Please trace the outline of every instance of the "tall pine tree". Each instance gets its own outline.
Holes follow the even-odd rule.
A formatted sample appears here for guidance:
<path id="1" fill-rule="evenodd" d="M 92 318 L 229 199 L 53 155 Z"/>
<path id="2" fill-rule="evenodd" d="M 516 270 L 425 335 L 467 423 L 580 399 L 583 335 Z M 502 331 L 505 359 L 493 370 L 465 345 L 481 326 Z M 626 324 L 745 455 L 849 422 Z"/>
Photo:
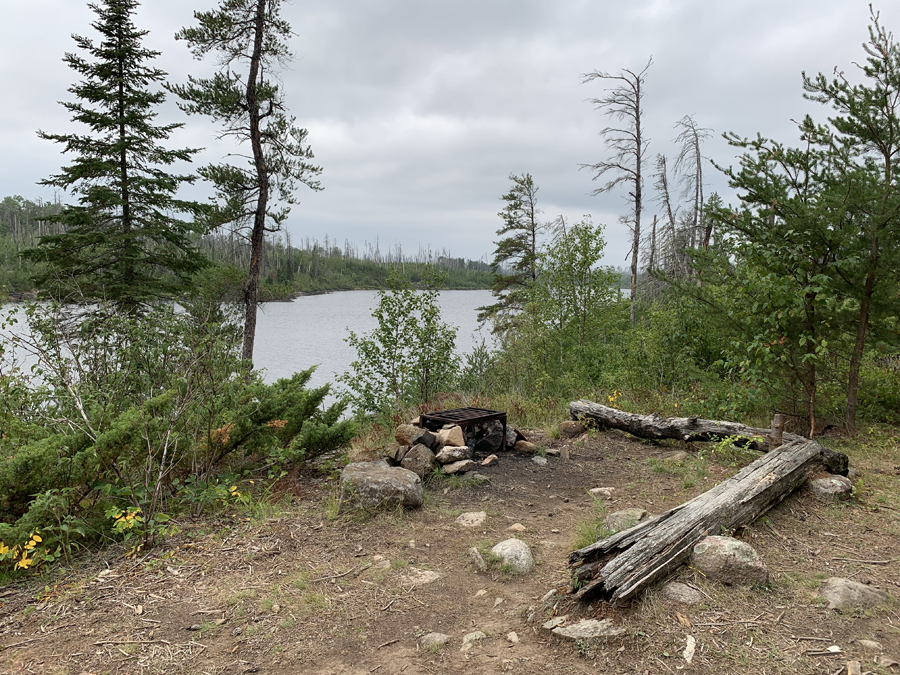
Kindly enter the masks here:
<path id="1" fill-rule="evenodd" d="M 250 261 L 245 291 L 245 317 L 242 355 L 245 361 L 252 362 L 257 314 L 259 278 L 266 232 L 279 231 L 289 212 L 289 205 L 297 203 L 294 191 L 299 182 L 315 190 L 322 189 L 317 179 L 322 170 L 309 162 L 313 155 L 307 142 L 307 130 L 299 127 L 286 111 L 283 94 L 272 73 L 293 57 L 286 40 L 291 36 L 290 26 L 280 15 L 281 0 L 221 0 L 216 10 L 194 13 L 199 25 L 181 30 L 175 37 L 186 41 L 197 59 L 213 53 L 220 67 L 211 79 L 190 78 L 187 85 L 170 87 L 182 100 L 181 108 L 189 113 L 205 114 L 223 126 L 220 135 L 241 144 L 250 143 L 251 154 L 246 163 L 239 165 L 227 163 L 201 168 L 200 174 L 213 183 L 221 201 L 220 220 L 236 228 L 249 231 Z"/>
<path id="2" fill-rule="evenodd" d="M 133 311 L 142 303 L 177 293 L 204 261 L 189 239 L 195 223 L 177 219 L 175 214 L 201 215 L 201 205 L 175 198 L 179 187 L 194 177 L 167 173 L 166 166 L 190 161 L 195 149 L 167 149 L 161 145 L 181 124 L 155 125 L 156 109 L 166 98 L 163 92 L 150 89 L 167 75 L 150 64 L 160 53 L 141 46 L 148 31 L 136 28 L 132 19 L 139 4 L 136 0 L 103 0 L 98 4 L 88 4 L 98 17 L 92 25 L 102 38 L 98 44 L 86 37 L 72 35 L 82 54 L 67 53 L 63 60 L 83 79 L 68 89 L 78 100 L 61 104 L 72 113 L 73 120 L 89 128 L 86 134 L 53 134 L 40 131 L 38 136 L 64 145 L 64 152 L 74 155 L 74 162 L 41 184 L 62 189 L 78 197 L 78 205 L 68 205 L 56 219 L 65 226 L 65 233 L 43 237 L 38 246 L 26 254 L 31 260 L 46 263 L 38 281 L 60 300 L 109 299 Z"/>

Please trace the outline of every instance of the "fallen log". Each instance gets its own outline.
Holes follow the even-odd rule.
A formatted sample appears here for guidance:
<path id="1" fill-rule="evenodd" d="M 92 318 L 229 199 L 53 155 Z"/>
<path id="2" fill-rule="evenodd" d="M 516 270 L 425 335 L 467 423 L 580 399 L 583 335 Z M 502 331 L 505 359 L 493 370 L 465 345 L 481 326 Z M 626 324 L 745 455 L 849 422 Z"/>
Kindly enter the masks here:
<path id="1" fill-rule="evenodd" d="M 751 427 L 733 422 L 702 419 L 695 416 L 688 417 L 663 418 L 655 414 L 647 415 L 634 414 L 585 400 L 571 402 L 569 408 L 572 419 L 590 420 L 599 427 L 621 430 L 641 438 L 652 439 L 676 439 L 689 442 L 698 441 L 716 441 L 731 437 L 739 445 L 762 451 L 769 451 L 771 430 Z M 819 445 L 822 465 L 830 474 L 847 475 L 848 465 L 847 456 Z M 786 443 L 807 439 L 796 434 L 782 433 L 782 440 Z"/>
<path id="2" fill-rule="evenodd" d="M 662 514 L 570 554 L 568 563 L 573 569 L 572 589 L 577 598 L 585 600 L 599 596 L 615 604 L 632 598 L 648 586 L 670 574 L 688 558 L 694 545 L 705 536 L 731 530 L 754 520 L 805 482 L 811 472 L 820 467 L 823 447 L 815 441 L 798 438 L 760 457 L 731 478 L 689 501 Z"/>

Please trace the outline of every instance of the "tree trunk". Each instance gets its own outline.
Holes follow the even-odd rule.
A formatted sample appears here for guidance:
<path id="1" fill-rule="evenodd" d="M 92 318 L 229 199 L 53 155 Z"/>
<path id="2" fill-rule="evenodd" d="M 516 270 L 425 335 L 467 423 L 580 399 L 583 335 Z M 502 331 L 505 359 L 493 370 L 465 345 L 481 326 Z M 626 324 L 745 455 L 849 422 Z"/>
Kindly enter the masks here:
<path id="1" fill-rule="evenodd" d="M 821 465 L 824 448 L 816 442 L 799 438 L 759 458 L 731 478 L 689 501 L 658 516 L 570 554 L 568 563 L 573 569 L 573 589 L 580 600 L 601 596 L 615 604 L 632 598 L 653 583 L 664 578 L 689 558 L 694 545 L 705 536 L 731 530 L 754 520 L 805 482 L 811 472 Z"/>
<path id="2" fill-rule="evenodd" d="M 245 295 L 245 316 L 242 351 L 242 359 L 248 363 L 248 376 L 252 367 L 258 304 L 258 290 L 265 235 L 265 225 L 269 188 L 269 172 L 262 144 L 261 127 L 261 115 L 257 87 L 261 64 L 264 34 L 266 0 L 257 0 L 257 10 L 255 18 L 255 34 L 247 81 L 246 96 L 250 127 L 250 138 L 257 177 L 258 194 L 253 223 L 248 280 Z"/>
<path id="3" fill-rule="evenodd" d="M 641 415 L 629 413 L 585 400 L 570 403 L 569 409 L 572 419 L 590 419 L 602 428 L 610 428 L 625 431 L 637 437 L 651 439 L 675 439 L 688 442 L 697 441 L 714 441 L 731 438 L 735 444 L 764 452 L 768 450 L 769 429 L 750 427 L 739 423 L 704 419 L 693 416 L 686 418 L 662 418 L 656 415 Z M 827 471 L 835 474 L 846 475 L 848 468 L 847 456 L 819 445 Z M 787 443 L 808 439 L 795 434 L 783 433 L 783 441 Z"/>

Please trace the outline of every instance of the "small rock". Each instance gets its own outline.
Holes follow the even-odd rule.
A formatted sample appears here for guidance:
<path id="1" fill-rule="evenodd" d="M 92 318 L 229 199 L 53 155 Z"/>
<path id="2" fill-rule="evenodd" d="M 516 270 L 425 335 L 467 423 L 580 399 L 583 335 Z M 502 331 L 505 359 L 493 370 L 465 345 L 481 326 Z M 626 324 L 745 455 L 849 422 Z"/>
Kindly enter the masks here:
<path id="1" fill-rule="evenodd" d="M 522 453 L 530 454 L 534 454 L 537 450 L 537 446 L 534 444 L 527 441 L 522 440 L 516 442 L 514 448 L 515 452 Z"/>
<path id="2" fill-rule="evenodd" d="M 443 447 L 450 446 L 460 447 L 458 446 L 466 446 L 466 441 L 463 428 L 455 424 L 454 426 L 440 430 L 437 435 L 437 444 Z"/>
<path id="3" fill-rule="evenodd" d="M 552 633 L 558 636 L 574 640 L 594 639 L 620 636 L 626 632 L 624 628 L 616 627 L 610 620 L 606 619 L 599 621 L 591 619 L 587 619 L 571 625 L 552 629 Z"/>
<path id="4" fill-rule="evenodd" d="M 542 628 L 549 630 L 552 630 L 558 627 L 566 624 L 569 618 L 569 615 L 563 615 L 561 616 L 555 617 L 549 620 L 542 625 Z"/>
<path id="5" fill-rule="evenodd" d="M 276 603 L 274 604 L 273 604 L 271 609 L 272 613 L 277 614 L 280 612 L 281 608 L 280 604 Z"/>
<path id="6" fill-rule="evenodd" d="M 473 471 L 466 477 L 471 481 L 478 483 L 485 482 L 490 482 L 490 479 L 485 475 L 475 471 Z"/>
<path id="7" fill-rule="evenodd" d="M 819 595 L 829 602 L 828 608 L 841 611 L 846 609 L 874 607 L 886 603 L 888 599 L 887 594 L 880 589 L 851 580 L 833 577 L 825 580 L 820 586 Z"/>
<path id="8" fill-rule="evenodd" d="M 458 446 L 452 446 L 448 445 L 441 448 L 435 458 L 441 464 L 448 464 L 463 460 L 471 459 L 472 455 L 472 449 L 466 445 Z"/>
<path id="9" fill-rule="evenodd" d="M 410 425 L 418 427 L 421 423 L 421 420 L 420 416 L 417 416 L 409 422 Z"/>
<path id="10" fill-rule="evenodd" d="M 557 426 L 561 437 L 566 438 L 573 438 L 582 435 L 586 430 L 584 424 L 578 421 L 568 420 L 562 422 Z"/>
<path id="11" fill-rule="evenodd" d="M 645 510 L 640 508 L 629 508 L 608 514 L 604 520 L 606 527 L 614 532 L 619 532 L 630 528 L 650 518 L 650 514 Z"/>
<path id="12" fill-rule="evenodd" d="M 707 536 L 695 545 L 691 557 L 691 564 L 708 578 L 716 580 L 727 585 L 750 585 L 756 583 L 765 583 L 768 579 L 768 573 L 764 564 L 754 549 L 748 544 L 731 537 L 715 536 Z"/>
<path id="13" fill-rule="evenodd" d="M 188 627 L 189 632 L 190 631 L 199 631 L 203 628 L 201 624 L 194 624 Z"/>
<path id="14" fill-rule="evenodd" d="M 848 470 L 847 477 L 851 482 L 856 482 L 861 476 L 860 471 L 854 467 L 850 467 Z"/>
<path id="15" fill-rule="evenodd" d="M 876 641 L 862 639 L 864 640 L 857 640 L 855 641 L 858 646 L 864 650 L 872 652 L 882 652 L 884 648 L 882 644 Z"/>
<path id="16" fill-rule="evenodd" d="M 599 488 L 594 488 L 588 491 L 590 494 L 600 499 L 612 500 L 615 488 L 609 487 L 597 487 Z"/>
<path id="17" fill-rule="evenodd" d="M 434 582 L 443 577 L 442 574 L 434 571 L 421 569 L 420 568 L 410 567 L 405 572 L 403 576 L 405 584 L 410 584 L 414 587 L 420 587 Z"/>
<path id="18" fill-rule="evenodd" d="M 520 640 L 516 632 L 511 632 L 507 635 L 507 639 L 510 643 L 514 644 L 518 644 Z"/>
<path id="19" fill-rule="evenodd" d="M 534 567 L 534 560 L 529 546 L 524 542 L 518 539 L 512 538 L 499 543 L 492 548 L 491 553 L 501 559 L 503 565 L 507 566 L 516 573 L 522 574 L 527 573 L 532 571 Z"/>
<path id="20" fill-rule="evenodd" d="M 476 462 L 466 459 L 468 460 L 462 460 L 444 465 L 443 468 L 444 473 L 450 475 L 469 472 L 478 466 Z"/>
<path id="21" fill-rule="evenodd" d="M 541 466 L 547 466 L 548 462 L 548 460 L 544 457 L 537 455 L 536 455 L 532 457 L 532 461 L 537 464 Z"/>
<path id="22" fill-rule="evenodd" d="M 703 598 L 699 592 L 683 583 L 677 582 L 669 582 L 663 588 L 662 592 L 664 597 L 671 601 L 687 605 L 693 605 L 701 603 Z"/>
<path id="23" fill-rule="evenodd" d="M 481 631 L 475 631 L 464 636 L 462 643 L 461 651 L 468 651 L 479 642 L 487 638 L 487 635 Z"/>
<path id="24" fill-rule="evenodd" d="M 674 463 L 686 461 L 690 457 L 689 453 L 680 450 L 667 453 L 662 456 L 662 461 L 667 462 Z"/>
<path id="25" fill-rule="evenodd" d="M 373 567 L 376 569 L 388 569 L 392 566 L 389 560 L 385 559 L 385 557 L 380 555 L 374 555 L 373 558 Z"/>
<path id="26" fill-rule="evenodd" d="M 475 593 L 474 598 L 478 598 L 487 595 L 487 590 L 483 589 L 481 589 Z"/>
<path id="27" fill-rule="evenodd" d="M 488 566 L 486 561 L 480 552 L 476 547 L 471 547 L 467 553 L 468 556 L 475 566 L 478 571 L 483 572 L 487 571 Z"/>
<path id="28" fill-rule="evenodd" d="M 481 463 L 481 467 L 489 467 L 498 464 L 499 460 L 498 456 L 496 454 L 492 454 L 485 458 Z"/>
<path id="29" fill-rule="evenodd" d="M 526 527 L 519 523 L 515 523 L 506 529 L 508 529 L 508 531 L 518 532 L 522 532 L 526 530 Z"/>
<path id="30" fill-rule="evenodd" d="M 829 475 L 827 477 L 809 480 L 807 484 L 808 491 L 817 498 L 822 501 L 840 501 L 848 499 L 851 495 L 853 486 L 851 481 L 847 477 L 836 475 Z"/>
<path id="31" fill-rule="evenodd" d="M 545 604 L 555 597 L 557 593 L 557 589 L 554 588 L 547 592 L 545 595 L 541 597 L 540 602 Z"/>
<path id="32" fill-rule="evenodd" d="M 494 602 L 493 607 L 495 609 L 502 604 L 503 604 L 504 600 L 503 598 L 501 598 L 497 597 Z"/>
<path id="33" fill-rule="evenodd" d="M 406 469 L 415 472 L 423 481 L 434 470 L 437 464 L 435 456 L 429 448 L 423 444 L 419 443 L 410 448 L 401 461 L 401 466 Z"/>
<path id="34" fill-rule="evenodd" d="M 231 633 L 232 637 L 237 637 L 242 634 L 242 628 L 238 626 L 233 629 Z"/>
<path id="35" fill-rule="evenodd" d="M 467 527 L 477 527 L 483 524 L 486 519 L 486 512 L 482 511 L 480 512 L 467 512 L 462 514 L 456 518 L 455 522 L 459 525 Z"/>
<path id="36" fill-rule="evenodd" d="M 558 449 L 554 448 L 549 448 L 545 451 L 547 456 L 558 457 L 560 457 L 561 453 L 562 452 Z"/>
<path id="37" fill-rule="evenodd" d="M 420 640 L 420 644 L 423 648 L 435 650 L 439 649 L 451 641 L 451 636 L 437 632 L 431 632 L 424 636 Z"/>

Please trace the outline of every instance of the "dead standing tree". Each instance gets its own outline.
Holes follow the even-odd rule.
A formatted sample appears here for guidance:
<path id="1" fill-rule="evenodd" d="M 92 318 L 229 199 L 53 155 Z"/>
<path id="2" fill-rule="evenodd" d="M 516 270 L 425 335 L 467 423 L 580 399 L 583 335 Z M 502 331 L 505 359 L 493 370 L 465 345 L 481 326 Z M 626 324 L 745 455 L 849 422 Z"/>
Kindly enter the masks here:
<path id="1" fill-rule="evenodd" d="M 597 80 L 607 80 L 618 83 L 602 97 L 588 99 L 604 114 L 623 125 L 605 127 L 600 133 L 611 153 L 610 159 L 593 164 L 583 164 L 580 168 L 588 168 L 594 172 L 593 180 L 605 179 L 606 183 L 592 191 L 594 195 L 605 193 L 624 183 L 629 187 L 629 197 L 633 204 L 633 212 L 630 223 L 632 232 L 630 299 L 632 325 L 636 322 L 636 293 L 641 230 L 641 215 L 643 203 L 643 168 L 649 139 L 644 138 L 642 101 L 645 78 L 652 63 L 652 56 L 640 72 L 624 69 L 617 75 L 596 71 L 582 75 L 582 83 L 588 83 Z"/>
<path id="2" fill-rule="evenodd" d="M 701 152 L 701 144 L 712 135 L 710 129 L 699 127 L 692 115 L 686 115 L 675 124 L 675 128 L 680 130 L 674 141 L 681 147 L 675 161 L 674 168 L 681 181 L 683 188 L 683 196 L 691 202 L 691 221 L 690 244 L 692 248 L 700 244 L 704 249 L 708 248 L 711 236 L 711 221 L 707 224 L 703 216 L 704 197 L 703 192 L 703 158 Z"/>

